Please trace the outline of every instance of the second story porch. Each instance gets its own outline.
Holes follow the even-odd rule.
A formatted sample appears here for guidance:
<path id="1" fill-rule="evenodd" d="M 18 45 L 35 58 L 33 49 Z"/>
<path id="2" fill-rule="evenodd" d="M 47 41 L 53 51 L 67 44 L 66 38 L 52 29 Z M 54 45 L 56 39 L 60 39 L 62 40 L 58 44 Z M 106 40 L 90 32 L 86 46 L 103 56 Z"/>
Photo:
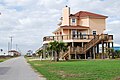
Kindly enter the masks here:
<path id="1" fill-rule="evenodd" d="M 43 44 L 45 44 L 53 41 L 57 41 L 70 42 L 88 42 L 94 38 L 96 36 L 100 36 L 98 35 L 86 34 L 80 35 L 82 34 L 76 34 L 72 35 L 66 35 L 52 36 L 47 36 L 43 38 Z M 113 39 L 113 35 L 108 35 L 108 40 L 106 41 L 112 41 Z"/>

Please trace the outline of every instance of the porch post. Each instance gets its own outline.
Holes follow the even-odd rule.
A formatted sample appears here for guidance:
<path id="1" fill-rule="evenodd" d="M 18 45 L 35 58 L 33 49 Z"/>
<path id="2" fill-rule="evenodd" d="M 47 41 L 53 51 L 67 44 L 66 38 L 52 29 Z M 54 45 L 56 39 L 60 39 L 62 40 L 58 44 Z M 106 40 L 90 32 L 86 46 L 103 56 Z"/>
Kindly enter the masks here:
<path id="1" fill-rule="evenodd" d="M 109 58 L 108 47 L 108 42 L 106 42 L 106 50 L 107 58 Z"/>
<path id="2" fill-rule="evenodd" d="M 102 40 L 102 55 L 103 53 L 102 57 L 104 60 L 104 42 Z"/>
<path id="3" fill-rule="evenodd" d="M 75 52 L 75 59 L 77 59 L 76 49 Z"/>
<path id="4" fill-rule="evenodd" d="M 76 58 L 76 51 L 74 46 L 74 42 L 72 42 L 72 47 L 73 51 L 72 51 L 74 55 L 75 53 L 75 60 Z"/>
<path id="5" fill-rule="evenodd" d="M 108 48 L 110 48 L 110 42 L 108 42 Z"/>
<path id="6" fill-rule="evenodd" d="M 112 44 L 112 49 L 114 45 L 113 46 L 113 41 Z"/>
<path id="7" fill-rule="evenodd" d="M 74 42 L 72 42 L 72 47 L 74 47 Z"/>
<path id="8" fill-rule="evenodd" d="M 84 43 L 82 41 L 82 52 L 83 50 Z"/>
<path id="9" fill-rule="evenodd" d="M 69 61 L 71 58 L 71 54 L 70 56 L 71 52 L 71 46 L 67 47 L 69 48 L 69 54 L 68 52 L 69 56 Z"/>
<path id="10" fill-rule="evenodd" d="M 83 46 L 83 41 L 82 43 L 82 48 Z"/>
<path id="11" fill-rule="evenodd" d="M 96 46 L 93 47 L 93 48 L 94 60 L 96 56 L 95 54 L 96 50 L 95 52 L 96 48 Z"/>
<path id="12" fill-rule="evenodd" d="M 86 56 L 86 51 L 85 54 L 85 59 L 87 59 Z"/>
<path id="13" fill-rule="evenodd" d="M 46 59 L 46 54 L 45 49 L 46 51 L 46 45 L 44 43 L 43 47 L 43 51 L 44 49 L 43 54 L 43 59 Z"/>
<path id="14" fill-rule="evenodd" d="M 97 44 L 97 53 L 99 53 L 99 44 Z"/>
<path id="15" fill-rule="evenodd" d="M 90 48 L 90 57 L 92 60 L 91 50 Z"/>

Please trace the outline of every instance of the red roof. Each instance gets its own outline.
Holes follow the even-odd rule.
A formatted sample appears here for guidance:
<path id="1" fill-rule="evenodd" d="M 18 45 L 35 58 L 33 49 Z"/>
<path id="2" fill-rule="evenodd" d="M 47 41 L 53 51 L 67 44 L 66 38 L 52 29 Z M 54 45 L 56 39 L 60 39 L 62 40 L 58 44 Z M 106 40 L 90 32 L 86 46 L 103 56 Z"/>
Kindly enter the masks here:
<path id="1" fill-rule="evenodd" d="M 78 17 L 85 17 L 89 16 L 89 17 L 102 18 L 107 18 L 107 16 L 102 15 L 98 14 L 85 11 L 81 11 L 79 12 L 75 13 L 77 14 L 73 14 Z"/>

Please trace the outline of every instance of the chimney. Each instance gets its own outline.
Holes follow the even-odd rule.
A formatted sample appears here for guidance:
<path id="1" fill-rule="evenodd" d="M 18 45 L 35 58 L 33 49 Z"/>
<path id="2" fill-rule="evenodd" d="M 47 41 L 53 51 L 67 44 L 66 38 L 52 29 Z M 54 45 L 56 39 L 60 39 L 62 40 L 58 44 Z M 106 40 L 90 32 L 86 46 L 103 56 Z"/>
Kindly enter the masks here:
<path id="1" fill-rule="evenodd" d="M 70 22 L 69 18 L 70 14 L 70 6 L 69 8 L 66 4 L 66 7 L 63 8 L 62 13 L 62 26 L 69 26 Z"/>

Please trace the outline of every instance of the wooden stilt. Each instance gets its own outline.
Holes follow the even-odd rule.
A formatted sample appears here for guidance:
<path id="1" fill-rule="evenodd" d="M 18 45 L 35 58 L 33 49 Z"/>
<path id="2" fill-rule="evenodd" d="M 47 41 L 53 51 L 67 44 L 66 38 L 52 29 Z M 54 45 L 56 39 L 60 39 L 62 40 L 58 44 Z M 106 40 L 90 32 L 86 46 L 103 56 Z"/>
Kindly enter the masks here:
<path id="1" fill-rule="evenodd" d="M 104 42 L 102 40 L 102 57 L 104 60 Z"/>
<path id="2" fill-rule="evenodd" d="M 110 42 L 108 42 L 108 48 L 110 48 Z"/>
<path id="3" fill-rule="evenodd" d="M 107 58 L 109 58 L 108 47 L 108 42 L 106 42 L 106 47 L 105 45 L 106 49 Z"/>
<path id="4" fill-rule="evenodd" d="M 82 43 L 82 48 L 83 46 L 83 41 Z"/>
<path id="5" fill-rule="evenodd" d="M 99 44 L 97 44 L 97 53 L 99 53 Z"/>
<path id="6" fill-rule="evenodd" d="M 91 50 L 90 48 L 90 57 L 92 60 Z"/>
<path id="7" fill-rule="evenodd" d="M 77 59 L 76 49 L 75 52 L 75 59 Z"/>
<path id="8" fill-rule="evenodd" d="M 46 59 L 46 51 L 45 53 L 46 47 L 45 49 L 46 45 L 43 45 L 43 51 L 44 49 L 43 54 L 43 59 Z"/>
<path id="9" fill-rule="evenodd" d="M 95 52 L 96 48 L 95 45 L 93 48 L 94 60 L 96 56 L 95 54 L 96 50 Z"/>
<path id="10" fill-rule="evenodd" d="M 113 41 L 112 44 L 112 49 L 114 45 L 113 46 Z"/>
<path id="11" fill-rule="evenodd" d="M 87 59 L 86 56 L 86 52 L 85 55 L 85 61 Z"/>
<path id="12" fill-rule="evenodd" d="M 69 61 L 71 58 L 71 54 L 70 56 L 71 52 L 71 47 L 69 45 Z"/>

